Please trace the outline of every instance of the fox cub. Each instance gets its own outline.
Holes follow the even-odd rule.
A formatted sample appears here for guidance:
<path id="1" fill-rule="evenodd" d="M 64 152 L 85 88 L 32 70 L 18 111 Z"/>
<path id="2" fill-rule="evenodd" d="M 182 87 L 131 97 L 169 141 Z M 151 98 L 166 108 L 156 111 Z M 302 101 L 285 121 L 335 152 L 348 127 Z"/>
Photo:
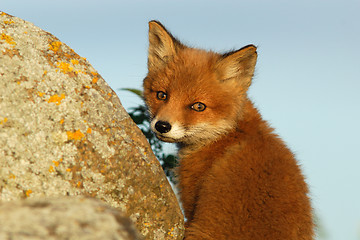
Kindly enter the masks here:
<path id="1" fill-rule="evenodd" d="M 180 165 L 178 170 L 181 199 L 187 221 L 185 236 L 185 240 L 313 240 L 313 232 L 312 209 L 308 195 L 308 189 L 303 176 L 292 153 L 263 119 L 247 96 L 247 91 L 251 83 L 257 59 L 256 47 L 251 45 L 223 54 L 187 47 L 171 35 L 162 24 L 156 21 L 150 21 L 149 28 L 148 72 L 143 84 L 145 101 L 151 117 L 151 128 L 160 140 L 177 143 L 179 148 Z"/>

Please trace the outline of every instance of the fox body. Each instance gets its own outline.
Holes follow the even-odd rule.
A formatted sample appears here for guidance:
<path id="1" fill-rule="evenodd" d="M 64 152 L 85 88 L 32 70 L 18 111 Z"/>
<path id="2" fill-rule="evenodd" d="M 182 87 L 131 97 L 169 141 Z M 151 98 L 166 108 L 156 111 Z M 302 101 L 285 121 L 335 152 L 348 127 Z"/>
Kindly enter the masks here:
<path id="1" fill-rule="evenodd" d="M 144 96 L 151 118 L 151 128 L 160 140 L 178 143 L 180 163 L 178 171 L 181 200 L 187 220 L 185 236 L 186 240 L 200 239 L 215 240 L 266 240 L 308 240 L 313 239 L 312 209 L 308 196 L 308 189 L 303 176 L 292 153 L 263 119 L 246 94 L 253 76 L 257 57 L 256 47 L 252 45 L 224 54 L 188 47 L 177 40 L 158 22 L 152 20 L 149 24 L 149 40 L 148 73 L 144 81 Z"/>

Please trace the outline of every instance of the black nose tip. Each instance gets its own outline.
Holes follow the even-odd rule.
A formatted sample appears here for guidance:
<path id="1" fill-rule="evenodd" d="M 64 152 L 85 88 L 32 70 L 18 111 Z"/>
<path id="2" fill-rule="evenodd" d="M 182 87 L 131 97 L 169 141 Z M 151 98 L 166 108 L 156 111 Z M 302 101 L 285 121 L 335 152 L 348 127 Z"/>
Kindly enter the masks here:
<path id="1" fill-rule="evenodd" d="M 157 123 L 156 121 L 155 128 L 156 130 L 161 133 L 166 133 L 170 131 L 171 130 L 171 126 L 168 122 L 164 121 L 158 121 Z"/>

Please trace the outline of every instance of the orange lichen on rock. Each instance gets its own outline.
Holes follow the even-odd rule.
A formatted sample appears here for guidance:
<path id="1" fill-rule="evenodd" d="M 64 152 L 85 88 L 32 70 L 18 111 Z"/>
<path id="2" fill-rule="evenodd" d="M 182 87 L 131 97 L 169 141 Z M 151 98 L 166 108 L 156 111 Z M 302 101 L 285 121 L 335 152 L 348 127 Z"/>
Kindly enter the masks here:
<path id="1" fill-rule="evenodd" d="M 32 192 L 32 190 L 30 189 L 26 191 L 25 192 L 26 197 L 30 197 L 30 195 Z"/>
<path id="2" fill-rule="evenodd" d="M 72 59 L 71 62 L 74 66 L 75 65 L 79 64 L 79 61 L 75 59 Z"/>
<path id="3" fill-rule="evenodd" d="M 56 171 L 55 170 L 53 166 L 50 166 L 48 171 L 51 173 Z"/>
<path id="4" fill-rule="evenodd" d="M 12 20 L 8 21 L 6 20 L 2 22 L 4 22 L 4 24 L 11 24 L 16 23 Z"/>
<path id="5" fill-rule="evenodd" d="M 19 56 L 17 57 L 22 58 L 20 54 L 18 49 L 14 49 L 14 48 L 11 49 L 5 48 L 2 53 L 4 55 L 6 55 L 10 57 L 11 58 L 15 57 L 13 56 Z"/>
<path id="6" fill-rule="evenodd" d="M 94 77 L 92 80 L 92 83 L 95 84 L 96 84 L 99 79 L 98 77 Z"/>
<path id="7" fill-rule="evenodd" d="M 65 94 L 61 94 L 60 97 L 58 94 L 54 94 L 56 95 L 51 96 L 48 101 L 48 103 L 53 103 L 53 102 L 57 104 L 55 105 L 60 105 L 62 100 L 65 99 Z"/>
<path id="8" fill-rule="evenodd" d="M 59 62 L 58 64 L 57 62 L 58 68 L 62 71 L 60 72 L 67 73 L 71 72 L 73 71 L 73 67 L 71 67 L 69 63 L 63 62 Z"/>
<path id="9" fill-rule="evenodd" d="M 173 230 L 174 232 L 174 228 L 173 226 L 170 230 L 170 232 L 166 233 L 170 236 L 173 237 L 174 235 Z"/>
<path id="10" fill-rule="evenodd" d="M 49 49 L 53 51 L 53 52 L 57 52 L 60 48 L 62 44 L 62 42 L 58 41 L 54 41 L 56 42 L 51 42 L 49 45 Z"/>
<path id="11" fill-rule="evenodd" d="M 68 131 L 67 134 L 68 140 L 80 140 L 84 137 L 86 136 L 79 130 L 81 129 L 78 129 L 78 130 L 74 132 Z"/>
<path id="12" fill-rule="evenodd" d="M 5 41 L 9 44 L 14 45 L 16 45 L 16 43 L 11 36 L 7 35 L 4 33 L 3 32 L 0 36 L 0 40 L 4 40 Z"/>
<path id="13" fill-rule="evenodd" d="M 52 162 L 54 163 L 55 167 L 58 167 L 60 163 L 60 161 L 57 161 L 53 160 Z"/>
<path id="14" fill-rule="evenodd" d="M 0 120 L 0 124 L 3 124 L 7 122 L 8 120 L 9 119 L 5 117 L 3 120 Z"/>

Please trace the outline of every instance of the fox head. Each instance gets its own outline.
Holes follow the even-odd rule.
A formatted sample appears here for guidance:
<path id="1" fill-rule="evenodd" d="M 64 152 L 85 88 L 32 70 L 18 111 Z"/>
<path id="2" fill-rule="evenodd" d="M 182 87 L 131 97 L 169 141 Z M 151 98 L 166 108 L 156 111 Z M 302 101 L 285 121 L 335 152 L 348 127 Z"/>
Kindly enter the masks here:
<path id="1" fill-rule="evenodd" d="M 162 24 L 156 21 L 150 21 L 149 28 L 148 73 L 144 80 L 144 96 L 151 118 L 151 128 L 159 139 L 168 142 L 175 142 L 186 145 L 199 144 L 213 140 L 235 128 L 237 123 L 241 119 L 244 112 L 244 104 L 247 100 L 247 91 L 251 83 L 256 63 L 257 55 L 255 46 L 249 45 L 238 50 L 223 54 L 187 47 L 171 35 Z"/>

